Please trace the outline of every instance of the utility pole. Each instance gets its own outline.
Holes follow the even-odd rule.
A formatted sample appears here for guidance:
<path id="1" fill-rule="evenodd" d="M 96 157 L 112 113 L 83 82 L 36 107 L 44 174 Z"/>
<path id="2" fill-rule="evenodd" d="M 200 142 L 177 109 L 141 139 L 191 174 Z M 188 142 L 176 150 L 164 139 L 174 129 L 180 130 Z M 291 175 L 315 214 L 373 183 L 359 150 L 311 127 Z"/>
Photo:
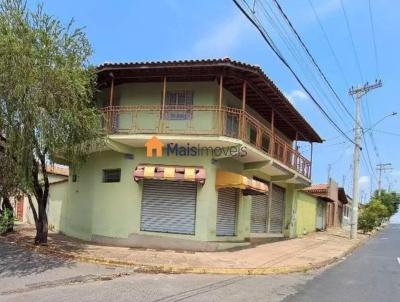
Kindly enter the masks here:
<path id="1" fill-rule="evenodd" d="M 365 95 L 370 91 L 374 89 L 378 88 L 382 86 L 382 80 L 376 81 L 372 84 L 367 83 L 363 86 L 354 88 L 353 86 L 349 91 L 349 95 L 355 97 L 356 108 L 355 112 L 356 114 L 355 129 L 355 142 L 353 162 L 353 199 L 352 206 L 351 227 L 350 238 L 354 240 L 357 236 L 358 216 L 359 192 L 359 186 L 360 164 L 360 158 L 362 134 L 361 119 L 361 98 Z"/>
<path id="2" fill-rule="evenodd" d="M 381 184 L 382 172 L 388 171 L 392 171 L 392 164 L 390 163 L 379 163 L 381 164 L 377 164 L 377 170 L 379 171 L 378 186 L 378 194 L 379 198 L 381 196 L 382 186 Z"/>

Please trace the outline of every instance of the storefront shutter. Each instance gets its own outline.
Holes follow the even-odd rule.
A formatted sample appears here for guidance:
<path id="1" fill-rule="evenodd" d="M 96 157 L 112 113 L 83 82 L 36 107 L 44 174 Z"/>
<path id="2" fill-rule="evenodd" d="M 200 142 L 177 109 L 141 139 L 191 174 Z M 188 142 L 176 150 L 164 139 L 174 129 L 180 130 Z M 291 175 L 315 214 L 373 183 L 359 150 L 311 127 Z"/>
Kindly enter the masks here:
<path id="1" fill-rule="evenodd" d="M 224 188 L 219 190 L 218 191 L 217 218 L 217 222 L 216 231 L 217 236 L 234 236 L 236 233 L 236 219 L 237 215 L 238 195 L 238 189 L 230 188 Z"/>
<path id="2" fill-rule="evenodd" d="M 251 233 L 264 233 L 267 231 L 266 228 L 268 213 L 268 195 L 263 194 L 265 195 L 256 195 L 252 196 L 251 220 Z"/>
<path id="3" fill-rule="evenodd" d="M 186 182 L 151 180 L 144 180 L 143 185 L 143 191 L 141 215 L 141 230 L 146 231 L 187 234 L 195 234 L 196 195 L 197 191 L 197 184 L 193 182 Z"/>
<path id="4" fill-rule="evenodd" d="M 275 185 L 273 185 L 272 188 L 272 200 L 271 207 L 270 228 L 270 232 L 273 233 L 282 233 L 283 222 L 284 216 L 285 191 L 285 189 Z"/>

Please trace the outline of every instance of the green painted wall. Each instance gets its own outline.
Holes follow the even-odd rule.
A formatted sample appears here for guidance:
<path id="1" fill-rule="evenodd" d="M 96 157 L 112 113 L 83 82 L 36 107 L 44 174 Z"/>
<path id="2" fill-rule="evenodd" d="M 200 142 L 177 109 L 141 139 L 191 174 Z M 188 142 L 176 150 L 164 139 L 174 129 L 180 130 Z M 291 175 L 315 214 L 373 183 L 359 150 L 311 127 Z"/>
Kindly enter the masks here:
<path id="1" fill-rule="evenodd" d="M 61 182 L 59 183 L 55 183 L 50 186 L 49 194 L 48 215 L 48 221 L 49 229 L 57 231 L 61 230 L 60 229 L 60 225 L 62 213 L 62 203 L 67 200 L 68 182 Z"/>
<path id="2" fill-rule="evenodd" d="M 162 95 L 163 83 L 160 82 L 156 83 L 129 83 L 116 86 L 114 94 L 114 105 L 126 106 L 133 105 L 161 105 Z M 184 130 L 192 129 L 191 132 L 196 131 L 202 133 L 211 133 L 215 134 L 218 128 L 218 113 L 211 111 L 194 111 L 191 120 L 164 120 L 164 127 L 169 130 L 180 134 Z M 160 114 L 159 110 L 147 110 L 134 113 L 121 111 L 119 114 L 118 125 L 121 131 L 128 131 L 134 129 L 135 133 L 142 132 L 158 132 Z M 219 101 L 219 84 L 215 81 L 213 82 L 167 82 L 167 90 L 189 90 L 194 91 L 194 97 L 193 102 L 195 106 L 217 106 Z M 223 99 L 223 105 L 226 106 L 241 109 L 243 102 L 224 88 Z M 108 90 L 105 90 L 98 94 L 98 102 L 100 108 L 107 105 L 107 101 Z M 265 125 L 270 127 L 270 124 L 255 111 L 247 105 L 246 109 L 250 114 L 260 120 Z M 280 132 L 279 129 L 275 129 L 278 135 L 289 144 L 293 142 Z M 251 132 L 249 127 L 248 134 Z"/>
<path id="3" fill-rule="evenodd" d="M 310 195 L 300 191 L 297 191 L 297 211 L 296 235 L 301 236 L 308 233 L 316 231 L 316 223 L 317 203 L 317 199 Z"/>
<path id="4" fill-rule="evenodd" d="M 67 201 L 62 204 L 62 215 L 60 225 L 61 231 L 68 235 L 87 240 L 93 235 L 97 235 L 118 238 L 126 238 L 131 234 L 143 234 L 181 238 L 186 238 L 207 241 L 221 241 L 242 240 L 249 237 L 249 222 L 251 202 L 249 197 L 240 197 L 238 214 L 237 231 L 237 236 L 231 237 L 216 237 L 217 190 L 215 188 L 215 174 L 218 166 L 211 163 L 211 158 L 203 157 L 179 157 L 149 158 L 145 157 L 145 149 L 134 149 L 134 160 L 125 159 L 124 154 L 111 151 L 99 152 L 91 155 L 89 159 L 78 171 L 78 181 L 73 183 L 70 177 Z M 198 184 L 195 235 L 167 234 L 147 232 L 140 231 L 140 224 L 142 189 L 142 183 L 133 181 L 133 172 L 135 167 L 142 163 L 180 165 L 199 165 L 205 167 L 207 180 L 204 185 Z M 121 168 L 121 183 L 102 183 L 102 169 Z"/>

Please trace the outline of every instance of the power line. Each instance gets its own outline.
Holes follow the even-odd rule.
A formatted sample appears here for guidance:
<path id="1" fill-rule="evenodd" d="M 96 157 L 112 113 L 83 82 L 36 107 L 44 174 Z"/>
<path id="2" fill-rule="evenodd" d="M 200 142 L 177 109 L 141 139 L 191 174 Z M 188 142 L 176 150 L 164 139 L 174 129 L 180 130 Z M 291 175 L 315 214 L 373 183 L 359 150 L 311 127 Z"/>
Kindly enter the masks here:
<path id="1" fill-rule="evenodd" d="M 232 0 L 235 4 L 251 23 L 255 26 L 269 46 L 282 63 L 286 66 L 297 81 L 304 90 L 322 113 L 328 120 L 335 129 L 339 132 L 348 140 L 352 143 L 355 144 L 355 143 L 336 123 L 322 107 L 306 87 L 293 69 L 288 63 L 285 58 L 281 55 L 279 51 L 274 44 L 270 41 L 271 39 L 265 30 L 262 25 L 256 23 L 254 20 L 245 10 L 239 3 L 238 0 Z M 250 12 L 252 12 L 248 5 L 246 1 L 242 0 L 249 9 Z M 254 13 L 251 14 L 254 16 Z"/>
<path id="2" fill-rule="evenodd" d="M 289 26 L 306 52 L 308 56 L 309 56 L 312 62 L 317 69 L 328 86 L 334 95 L 339 104 L 342 106 L 346 113 L 350 116 L 353 121 L 355 121 L 355 119 L 348 109 L 344 104 L 331 84 L 311 53 L 298 32 L 294 27 L 292 23 L 286 14 L 277 0 L 273 0 L 282 15 L 287 22 Z"/>
<path id="3" fill-rule="evenodd" d="M 338 68 L 340 72 L 345 83 L 346 87 L 350 87 L 349 81 L 347 79 L 346 75 L 334 50 L 327 33 L 326 32 L 317 12 L 312 2 L 312 0 L 309 0 L 309 3 L 311 7 L 318 24 L 321 30 L 329 48 L 331 53 L 333 56 L 336 62 Z"/>
<path id="4" fill-rule="evenodd" d="M 377 77 L 379 77 L 379 68 L 378 59 L 377 46 L 375 32 L 374 19 L 373 21 L 372 7 L 371 0 L 368 1 L 369 13 L 371 27 L 373 44 L 375 59 L 376 69 Z"/>
<path id="5" fill-rule="evenodd" d="M 347 30 L 349 34 L 352 46 L 353 52 L 358 70 L 360 74 L 361 80 L 364 83 L 362 70 L 361 68 L 360 61 L 358 57 L 354 41 L 349 21 L 346 10 L 344 5 L 343 0 L 340 0 L 342 11 L 344 16 L 347 29 Z"/>
<path id="6" fill-rule="evenodd" d="M 400 136 L 400 133 L 396 133 L 383 130 L 378 130 L 372 129 L 374 130 L 370 130 L 373 131 L 378 132 L 384 134 L 395 136 Z"/>
<path id="7" fill-rule="evenodd" d="M 272 6 L 267 0 L 266 3 L 268 5 L 268 9 L 264 6 L 263 1 L 253 2 L 253 8 L 252 12 L 255 18 L 255 3 L 257 3 L 260 9 L 261 14 L 266 18 L 272 27 L 274 27 L 276 31 L 291 54 L 300 68 L 303 72 L 304 76 L 308 78 L 311 85 L 314 90 L 322 100 L 327 100 L 331 108 L 340 120 L 345 124 L 347 123 L 343 115 L 338 111 L 336 106 L 330 101 L 330 97 L 326 94 L 324 89 L 321 84 L 316 77 L 314 73 L 310 68 L 309 64 L 305 62 L 302 53 L 296 46 L 289 32 L 285 28 L 285 26 L 281 23 L 280 18 L 276 15 Z M 310 74 L 306 75 L 306 70 Z M 308 56 L 305 58 L 310 59 L 310 57 Z M 261 22 L 258 23 L 261 25 Z"/>

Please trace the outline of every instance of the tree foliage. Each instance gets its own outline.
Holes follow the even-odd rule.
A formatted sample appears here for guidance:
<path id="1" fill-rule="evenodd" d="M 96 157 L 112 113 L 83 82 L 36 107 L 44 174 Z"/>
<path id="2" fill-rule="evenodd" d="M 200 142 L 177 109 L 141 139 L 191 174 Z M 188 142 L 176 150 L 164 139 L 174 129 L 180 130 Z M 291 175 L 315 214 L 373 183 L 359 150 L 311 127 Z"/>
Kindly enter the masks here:
<path id="1" fill-rule="evenodd" d="M 46 169 L 47 164 L 60 157 L 71 165 L 77 165 L 86 157 L 93 143 L 101 140 L 100 118 L 93 102 L 93 96 L 95 84 L 95 72 L 89 65 L 89 60 L 92 50 L 85 33 L 80 29 L 74 27 L 72 22 L 65 26 L 58 20 L 44 12 L 41 4 L 34 10 L 29 10 L 24 0 L 3 0 L 0 4 L 0 112 L 1 138 L 3 145 L 3 153 L 16 170 L 7 177 L 18 176 L 18 185 L 33 193 L 38 203 L 36 243 L 47 243 L 47 223 L 46 208 L 48 200 L 49 181 Z"/>
<path id="2" fill-rule="evenodd" d="M 382 191 L 380 197 L 377 191 L 364 209 L 360 213 L 358 221 L 358 226 L 364 233 L 372 231 L 374 228 L 378 227 L 386 220 L 387 220 L 398 211 L 400 196 L 397 192 L 388 192 Z"/>

